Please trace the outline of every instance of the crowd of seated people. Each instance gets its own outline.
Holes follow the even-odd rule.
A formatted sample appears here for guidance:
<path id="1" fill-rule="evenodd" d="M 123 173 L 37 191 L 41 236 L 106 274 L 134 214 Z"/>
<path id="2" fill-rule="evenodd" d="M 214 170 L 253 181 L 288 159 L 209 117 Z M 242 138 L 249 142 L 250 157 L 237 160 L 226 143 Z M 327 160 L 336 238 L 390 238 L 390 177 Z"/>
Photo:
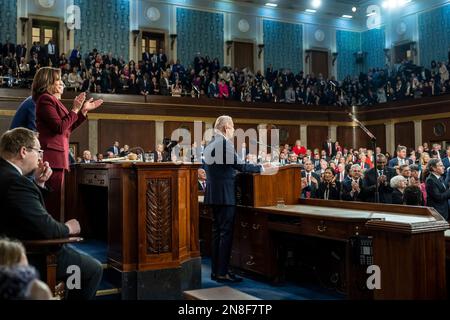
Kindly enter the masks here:
<path id="1" fill-rule="evenodd" d="M 296 164 L 301 165 L 302 183 L 302 197 L 335 200 L 374 202 L 393 204 L 409 204 L 434 206 L 434 197 L 437 193 L 442 197 L 450 197 L 450 145 L 445 151 L 441 150 L 441 144 L 433 144 L 431 148 L 425 143 L 412 150 L 399 145 L 396 150 L 396 154 L 383 153 L 379 146 L 375 151 L 365 148 L 354 149 L 341 146 L 338 141 L 333 142 L 329 140 L 325 141 L 322 148 L 308 149 L 298 140 L 295 145 L 286 144 L 269 152 L 261 149 L 252 154 L 245 143 L 236 148 L 238 157 L 244 162 L 256 164 L 269 162 L 277 166 Z M 154 151 L 144 151 L 152 156 L 152 162 L 182 161 L 187 162 L 203 162 L 203 151 L 207 142 L 203 140 L 198 146 L 195 142 L 189 147 L 177 146 L 169 153 L 164 144 L 158 144 Z M 103 153 L 92 157 L 90 151 L 86 150 L 78 160 L 80 164 L 122 157 L 130 154 L 128 144 L 121 147 L 117 141 Z M 441 190 L 433 190 L 429 176 L 437 177 L 445 189 Z M 203 171 L 199 170 L 198 186 L 200 191 L 204 191 L 206 177 Z M 413 193 L 419 197 L 416 201 L 411 198 Z"/>
<path id="2" fill-rule="evenodd" d="M 142 59 L 137 62 L 133 60 L 126 62 L 123 57 L 117 57 L 111 53 L 101 53 L 96 48 L 82 56 L 80 47 L 73 49 L 68 58 L 63 52 L 58 58 L 49 58 L 49 44 L 42 46 L 35 42 L 28 55 L 25 44 L 16 46 L 8 42 L 0 47 L 0 86 L 9 87 L 30 85 L 32 78 L 39 67 L 51 65 L 61 68 L 66 87 L 75 91 L 84 91 L 100 93 L 111 93 L 149 95 L 206 97 L 247 102 L 280 102 L 306 105 L 367 106 L 411 98 L 436 96 L 450 92 L 450 83 L 449 79 L 450 61 L 432 61 L 431 66 L 420 67 L 407 60 L 399 62 L 390 67 L 372 69 L 358 75 L 349 75 L 340 82 L 333 77 L 327 79 L 321 74 L 306 74 L 302 71 L 297 72 L 286 68 L 276 70 L 269 66 L 264 74 L 260 71 L 253 72 L 247 68 L 240 69 L 221 66 L 217 58 L 212 59 L 199 53 L 189 65 L 183 65 L 180 60 L 169 60 L 163 51 L 142 54 Z"/>

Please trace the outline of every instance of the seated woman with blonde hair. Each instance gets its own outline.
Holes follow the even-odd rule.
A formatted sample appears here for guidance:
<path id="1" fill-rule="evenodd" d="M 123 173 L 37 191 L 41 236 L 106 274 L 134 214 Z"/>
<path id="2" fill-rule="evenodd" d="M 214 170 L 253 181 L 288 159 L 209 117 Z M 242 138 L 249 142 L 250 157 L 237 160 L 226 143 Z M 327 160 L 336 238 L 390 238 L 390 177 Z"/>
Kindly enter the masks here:
<path id="1" fill-rule="evenodd" d="M 31 266 L 29 266 L 24 247 L 20 242 L 7 239 L 0 239 L 0 300 L 49 300 L 53 298 L 52 294 L 48 286 L 43 282 L 39 280 L 36 270 Z"/>

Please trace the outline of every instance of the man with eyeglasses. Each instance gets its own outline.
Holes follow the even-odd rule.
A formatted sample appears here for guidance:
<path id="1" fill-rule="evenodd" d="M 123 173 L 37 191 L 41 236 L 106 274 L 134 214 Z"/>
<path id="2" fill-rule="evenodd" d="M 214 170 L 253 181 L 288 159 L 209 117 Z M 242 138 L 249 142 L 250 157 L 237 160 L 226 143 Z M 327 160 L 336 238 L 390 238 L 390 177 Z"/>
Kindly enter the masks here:
<path id="1" fill-rule="evenodd" d="M 42 160 L 43 155 L 37 133 L 25 128 L 18 128 L 5 132 L 0 138 L 0 203 L 2 203 L 2 211 L 0 215 L 0 235 L 21 240 L 53 239 L 66 238 L 80 233 L 80 226 L 78 220 L 71 220 L 63 224 L 53 219 L 49 214 L 44 206 L 43 195 L 49 191 L 44 186 L 52 174 L 49 163 Z M 90 299 L 94 297 L 102 275 L 102 268 L 100 263 L 91 257 L 77 252 L 71 248 L 63 246 L 57 255 L 57 281 L 67 279 L 67 268 L 72 265 L 77 265 L 81 271 L 81 289 L 69 290 L 68 299 Z M 26 178 L 34 174 L 34 180 Z"/>

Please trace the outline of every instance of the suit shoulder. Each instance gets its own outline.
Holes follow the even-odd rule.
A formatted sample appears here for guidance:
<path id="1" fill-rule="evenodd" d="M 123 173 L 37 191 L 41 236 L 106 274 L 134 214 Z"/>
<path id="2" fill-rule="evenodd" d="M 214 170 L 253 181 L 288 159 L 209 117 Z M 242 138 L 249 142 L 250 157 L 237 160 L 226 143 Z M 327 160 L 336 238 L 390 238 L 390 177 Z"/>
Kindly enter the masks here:
<path id="1" fill-rule="evenodd" d="M 46 102 L 51 102 L 49 101 L 53 102 L 54 98 L 49 94 L 47 93 L 42 94 L 38 99 L 37 98 L 36 104 L 38 104 Z"/>

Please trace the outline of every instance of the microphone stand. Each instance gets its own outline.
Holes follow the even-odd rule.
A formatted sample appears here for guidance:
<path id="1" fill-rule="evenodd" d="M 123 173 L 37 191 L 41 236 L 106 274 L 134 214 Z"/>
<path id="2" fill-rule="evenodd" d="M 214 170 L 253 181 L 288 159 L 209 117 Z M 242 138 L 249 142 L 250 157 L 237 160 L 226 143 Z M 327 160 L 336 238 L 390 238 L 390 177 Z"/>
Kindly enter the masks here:
<path id="1" fill-rule="evenodd" d="M 377 168 L 377 164 L 376 159 L 377 161 L 376 149 L 377 145 L 376 144 L 376 138 L 366 126 L 359 121 L 353 113 L 349 112 L 348 115 L 369 137 L 371 139 L 373 151 L 373 160 L 376 179 L 375 199 L 375 203 L 380 203 L 379 190 L 379 176 Z"/>

